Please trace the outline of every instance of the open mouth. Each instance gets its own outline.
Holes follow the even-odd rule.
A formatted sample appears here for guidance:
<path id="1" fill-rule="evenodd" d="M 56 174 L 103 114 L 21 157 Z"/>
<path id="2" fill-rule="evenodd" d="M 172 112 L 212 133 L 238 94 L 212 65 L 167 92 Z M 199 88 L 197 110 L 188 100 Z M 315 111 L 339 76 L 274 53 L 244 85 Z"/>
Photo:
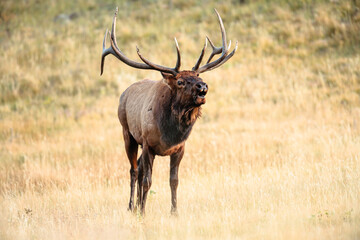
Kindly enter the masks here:
<path id="1" fill-rule="evenodd" d="M 201 91 L 200 91 L 194 96 L 195 98 L 195 103 L 196 105 L 200 105 L 205 104 L 206 100 L 205 96 L 206 96 L 207 91 L 205 90 Z"/>

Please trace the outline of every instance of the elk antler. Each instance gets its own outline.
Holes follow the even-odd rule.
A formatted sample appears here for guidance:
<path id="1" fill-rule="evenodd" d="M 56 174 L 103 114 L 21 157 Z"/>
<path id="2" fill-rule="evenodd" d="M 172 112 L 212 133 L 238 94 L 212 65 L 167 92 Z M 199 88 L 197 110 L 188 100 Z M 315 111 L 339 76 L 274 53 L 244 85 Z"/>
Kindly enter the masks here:
<path id="1" fill-rule="evenodd" d="M 181 59 L 179 47 L 176 38 L 174 38 L 176 46 L 177 52 L 177 62 L 175 68 L 169 68 L 158 65 L 155 64 L 144 58 L 140 53 L 140 51 L 138 47 L 136 47 L 138 56 L 139 56 L 141 60 L 149 66 L 154 67 L 152 68 L 158 70 L 162 72 L 166 72 L 171 73 L 175 75 L 179 72 L 179 70 L 181 63 Z M 171 71 L 171 72 L 168 71 L 172 70 Z"/>
<path id="2" fill-rule="evenodd" d="M 203 58 L 205 49 L 206 47 L 206 42 L 203 49 L 197 62 L 193 68 L 192 70 L 197 72 L 198 73 L 202 73 L 207 71 L 212 70 L 222 65 L 234 55 L 237 49 L 237 45 L 238 43 L 237 41 L 234 49 L 229 55 L 229 50 L 231 45 L 231 41 L 229 42 L 229 46 L 227 46 L 226 39 L 226 34 L 224 26 L 221 18 L 219 14 L 216 9 L 214 9 L 219 21 L 221 33 L 222 35 L 222 47 L 215 47 L 215 46 L 210 39 L 211 38 L 206 37 L 206 38 L 209 42 L 213 50 L 206 64 L 203 66 L 199 68 L 201 62 Z M 210 62 L 213 57 L 218 54 L 222 55 L 217 59 L 212 62 Z"/>
<path id="3" fill-rule="evenodd" d="M 203 58 L 207 45 L 207 38 L 205 38 L 205 43 L 200 55 L 200 56 L 195 65 L 192 69 L 194 71 L 198 70 L 199 67 Z"/>
<path id="4" fill-rule="evenodd" d="M 107 29 L 104 36 L 103 45 L 103 49 L 101 63 L 101 76 L 103 72 L 103 70 L 105 57 L 109 54 L 113 55 L 121 61 L 130 66 L 135 68 L 142 69 L 147 69 L 156 70 L 161 72 L 173 74 L 175 77 L 179 73 L 179 69 L 181 64 L 181 59 L 179 47 L 176 38 L 175 39 L 176 46 L 177 52 L 177 62 L 174 68 L 165 67 L 160 65 L 155 64 L 143 58 L 139 51 L 137 47 L 137 52 L 139 56 L 144 63 L 139 63 L 132 60 L 128 58 L 122 53 L 118 47 L 116 40 L 115 32 L 116 24 L 116 19 L 118 11 L 117 7 L 114 15 L 110 37 L 111 46 L 106 49 L 106 40 L 108 33 Z"/>

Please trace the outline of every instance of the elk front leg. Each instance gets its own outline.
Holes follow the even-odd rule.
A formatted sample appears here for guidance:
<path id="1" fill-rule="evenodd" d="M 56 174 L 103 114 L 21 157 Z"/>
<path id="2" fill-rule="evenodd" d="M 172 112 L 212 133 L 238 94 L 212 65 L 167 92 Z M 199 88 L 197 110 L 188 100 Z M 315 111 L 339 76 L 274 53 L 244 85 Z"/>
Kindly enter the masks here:
<path id="1" fill-rule="evenodd" d="M 171 214 L 176 215 L 177 213 L 177 197 L 178 177 L 178 173 L 179 165 L 184 154 L 184 144 L 179 150 L 178 152 L 171 155 L 170 158 L 170 178 L 171 196 L 171 204 L 172 202 L 171 209 Z"/>
<path id="2" fill-rule="evenodd" d="M 143 178 L 142 183 L 142 187 L 139 189 L 142 189 L 141 208 L 141 214 L 144 215 L 145 213 L 145 207 L 146 203 L 147 195 L 152 183 L 152 170 L 154 158 L 155 156 L 151 148 L 145 143 L 144 145 L 143 143 L 142 159 L 141 159 Z"/>
<path id="3" fill-rule="evenodd" d="M 136 204 L 138 208 L 140 208 L 142 195 L 142 186 L 143 174 L 144 176 L 143 172 L 142 155 L 141 155 L 138 160 L 137 162 L 138 168 L 138 182 L 137 193 L 137 204 Z"/>
<path id="4" fill-rule="evenodd" d="M 128 210 L 133 211 L 134 209 L 134 194 L 136 181 L 138 176 L 137 161 L 136 162 L 137 158 L 138 145 L 136 141 L 127 129 L 123 129 L 123 134 L 125 145 L 126 152 L 129 159 L 131 165 L 130 174 L 130 197 Z"/>

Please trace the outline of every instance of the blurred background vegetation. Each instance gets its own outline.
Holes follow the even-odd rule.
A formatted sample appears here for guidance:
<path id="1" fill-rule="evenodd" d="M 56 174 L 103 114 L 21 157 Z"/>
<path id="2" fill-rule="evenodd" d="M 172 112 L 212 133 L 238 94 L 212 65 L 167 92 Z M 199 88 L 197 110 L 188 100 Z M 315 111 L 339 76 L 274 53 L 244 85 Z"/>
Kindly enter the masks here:
<path id="1" fill-rule="evenodd" d="M 111 236 L 148 239 L 235 238 L 241 236 L 252 239 L 358 239 L 360 218 L 360 162 L 360 0 L 139 0 L 135 1 L 113 0 L 0 0 L 0 239 L 100 239 L 106 231 Z M 179 202 L 180 217 L 175 220 L 166 217 L 170 209 L 168 178 L 168 161 L 156 161 L 146 223 L 126 212 L 129 188 L 129 166 L 124 149 L 117 114 L 117 105 L 120 94 L 132 83 L 145 78 L 161 79 L 159 72 L 132 69 L 111 56 L 106 57 L 104 74 L 100 77 L 100 63 L 103 38 L 106 28 L 110 28 L 116 5 L 119 9 L 116 32 L 119 47 L 129 57 L 138 61 L 135 46 L 139 46 L 144 56 L 157 63 L 174 67 L 176 56 L 173 38 L 177 37 L 182 55 L 182 70 L 193 68 L 208 35 L 217 46 L 222 42 L 214 7 L 222 16 L 229 40 L 240 42 L 235 56 L 220 68 L 200 76 L 210 85 L 202 115 L 188 141 L 186 153 L 180 171 Z"/>
<path id="2" fill-rule="evenodd" d="M 207 36 L 220 46 L 221 38 L 217 20 L 212 8 L 219 10 L 225 24 L 228 40 L 239 41 L 238 53 L 220 69 L 201 75 L 210 85 L 209 101 L 205 108 L 204 121 L 218 121 L 220 116 L 247 116 L 255 109 L 259 109 L 256 116 L 266 116 L 275 106 L 279 109 L 275 117 L 283 117 L 318 113 L 322 109 L 329 109 L 330 115 L 342 110 L 353 116 L 360 107 L 360 2 L 356 0 L 266 0 L 248 1 L 226 0 L 221 2 L 200 0 L 166 0 L 127 1 L 119 0 L 91 1 L 1 0 L 0 5 L 0 131 L 4 146 L 15 139 L 25 141 L 55 135 L 61 131 L 71 131 L 84 116 L 111 117 L 116 124 L 116 107 L 105 106 L 110 98 L 115 106 L 122 91 L 132 83 L 145 78 L 160 79 L 161 75 L 157 72 L 133 69 L 109 55 L 106 59 L 104 75 L 100 77 L 100 62 L 103 38 L 106 28 L 110 28 L 115 8 L 119 6 L 119 16 L 117 20 L 117 41 L 122 51 L 131 58 L 138 61 L 135 46 L 139 46 L 145 56 L 157 63 L 169 66 L 175 65 L 174 36 L 178 39 L 182 55 L 182 69 L 192 69 Z M 3 159 L 23 161 L 23 151 L 12 151 L 3 146 L 1 154 Z"/>
<path id="3" fill-rule="evenodd" d="M 238 120 L 248 116 L 263 118 L 277 108 L 274 118 L 319 114 L 330 116 L 345 113 L 354 118 L 352 124 L 357 127 L 356 114 L 360 105 L 360 2 L 356 0 L 308 0 L 246 1 L 226 0 L 219 3 L 215 1 L 176 0 L 170 1 L 153 0 L 141 1 L 93 1 L 1 0 L 0 5 L 0 122 L 1 140 L 4 144 L 1 153 L 3 159 L 23 163 L 25 153 L 21 150 L 12 151 L 5 145 L 20 141 L 23 145 L 32 140 L 53 136 L 61 132 L 71 131 L 80 123 L 87 127 L 88 122 L 79 119 L 96 117 L 112 119 L 111 124 L 116 124 L 116 103 L 122 91 L 132 83 L 144 78 L 161 79 L 157 72 L 132 69 L 111 56 L 106 58 L 105 73 L 100 77 L 100 60 L 105 29 L 111 27 L 115 6 L 119 6 L 119 16 L 117 22 L 117 36 L 119 48 L 133 59 L 137 59 L 135 45 L 139 46 L 145 56 L 157 63 L 169 66 L 175 65 L 174 36 L 179 41 L 183 62 L 182 69 L 191 69 L 199 54 L 207 34 L 217 45 L 221 41 L 218 23 L 212 8 L 217 8 L 223 18 L 229 39 L 239 41 L 238 53 L 227 63 L 217 70 L 201 75 L 209 83 L 210 91 L 203 115 L 204 123 L 220 121 L 222 115 Z M 114 106 L 110 110 L 109 100 Z"/>
<path id="4" fill-rule="evenodd" d="M 102 95 L 119 95 L 118 84 L 111 75 L 99 76 L 99 70 L 102 38 L 106 28 L 110 28 L 115 6 L 119 6 L 118 31 L 118 41 L 121 48 L 127 55 L 137 59 L 135 45 L 139 45 L 146 56 L 169 66 L 174 64 L 175 59 L 172 39 L 175 35 L 179 40 L 186 69 L 191 68 L 203 44 L 205 35 L 209 35 L 215 41 L 219 41 L 219 32 L 212 8 L 216 7 L 222 15 L 230 39 L 239 41 L 239 54 L 226 66 L 239 64 L 246 65 L 248 51 L 256 58 L 265 58 L 270 56 L 274 58 L 285 57 L 306 62 L 314 60 L 313 73 L 323 73 L 326 86 L 335 89 L 339 81 L 359 94 L 359 71 L 355 72 L 357 81 L 334 79 L 326 70 L 316 66 L 317 60 L 326 56 L 339 57 L 350 57 L 359 54 L 360 44 L 360 2 L 355 0 L 273 0 L 242 1 L 226 0 L 222 2 L 199 0 L 158 1 L 154 0 L 140 1 L 107 0 L 103 1 L 93 1 L 2 0 L 0 4 L 0 47 L 1 51 L 0 82 L 0 104 L 10 104 L 15 111 L 19 102 L 25 103 L 36 100 L 39 105 L 58 104 L 53 101 L 60 96 L 76 97 L 81 95 L 95 99 Z M 135 74 L 137 78 L 146 75 L 143 71 L 133 72 L 125 65 L 107 59 L 105 71 L 113 73 L 128 72 Z M 348 71 L 347 65 L 339 62 L 330 67 Z M 321 85 L 320 78 L 306 79 L 314 85 Z"/>

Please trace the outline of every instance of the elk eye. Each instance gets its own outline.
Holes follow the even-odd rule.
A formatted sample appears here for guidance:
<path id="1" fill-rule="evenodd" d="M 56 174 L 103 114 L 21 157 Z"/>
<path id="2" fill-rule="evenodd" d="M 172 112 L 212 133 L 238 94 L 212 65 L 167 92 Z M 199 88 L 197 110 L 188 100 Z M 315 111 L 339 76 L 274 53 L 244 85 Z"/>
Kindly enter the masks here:
<path id="1" fill-rule="evenodd" d="M 177 83 L 177 85 L 181 86 L 186 84 L 185 83 L 183 80 L 178 80 Z"/>

